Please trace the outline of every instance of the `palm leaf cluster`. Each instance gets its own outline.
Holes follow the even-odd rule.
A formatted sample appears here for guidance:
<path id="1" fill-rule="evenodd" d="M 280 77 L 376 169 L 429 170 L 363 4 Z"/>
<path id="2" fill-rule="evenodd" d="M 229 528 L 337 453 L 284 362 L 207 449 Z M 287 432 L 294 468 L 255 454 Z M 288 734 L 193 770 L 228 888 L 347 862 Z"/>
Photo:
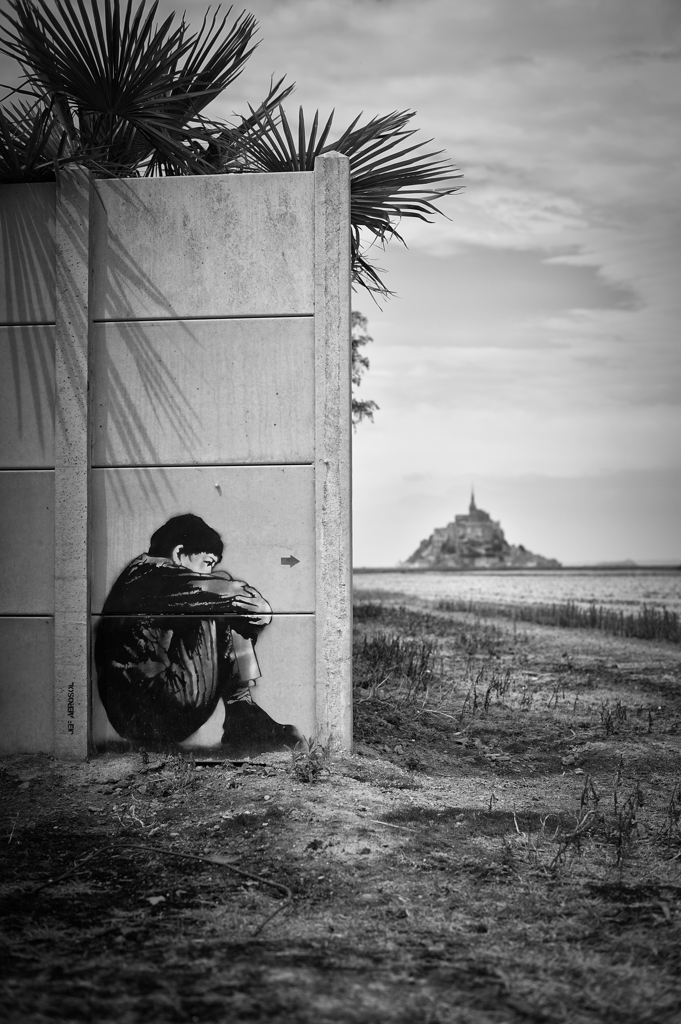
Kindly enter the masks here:
<path id="1" fill-rule="evenodd" d="M 209 146 L 228 145 L 230 126 L 207 119 L 202 110 L 236 79 L 255 48 L 253 38 L 258 24 L 253 16 L 243 13 L 229 26 L 230 9 L 224 17 L 207 12 L 199 31 L 193 34 L 183 19 L 175 28 L 173 13 L 156 25 L 157 0 L 146 11 L 146 0 L 90 0 L 89 9 L 84 0 L 54 0 L 54 9 L 33 0 L 9 0 L 9 12 L 5 11 L 0 38 L 0 51 L 18 60 L 23 73 L 21 92 L 30 96 L 41 112 L 53 117 L 60 130 L 59 157 L 83 162 L 97 172 L 113 175 L 207 173 L 215 169 L 206 156 Z M 52 140 L 42 148 L 43 161 L 33 161 L 41 170 L 54 159 Z M 277 85 L 266 102 L 280 102 L 289 91 Z"/>
<path id="2" fill-rule="evenodd" d="M 318 112 L 308 132 L 302 108 L 294 130 L 281 103 L 293 89 L 273 80 L 265 100 L 233 124 L 208 118 L 204 109 L 238 77 L 255 47 L 256 18 L 244 12 L 230 23 L 231 7 L 224 16 L 208 11 L 198 32 L 191 32 L 183 18 L 176 26 L 173 14 L 156 24 L 158 0 L 147 9 L 147 0 L 88 0 L 19 0 L 9 0 L 0 25 L 0 52 L 15 58 L 22 70 L 21 101 L 0 109 L 0 183 L 53 180 L 58 167 L 69 160 L 86 164 L 97 174 L 110 176 L 310 171 L 318 154 L 334 150 L 348 156 L 350 162 L 353 278 L 373 293 L 390 294 L 366 254 L 370 245 L 401 237 L 398 229 L 402 217 L 426 220 L 437 211 L 435 201 L 458 190 L 449 183 L 460 174 L 440 152 L 423 151 L 427 143 L 412 143 L 411 111 L 394 112 L 359 125 L 360 117 L 331 141 L 332 113 L 320 131 Z"/>
<path id="3" fill-rule="evenodd" d="M 0 183 L 38 182 L 54 179 L 54 169 L 63 149 L 63 134 L 52 109 L 39 101 L 28 102 L 24 100 L 0 109 Z"/>

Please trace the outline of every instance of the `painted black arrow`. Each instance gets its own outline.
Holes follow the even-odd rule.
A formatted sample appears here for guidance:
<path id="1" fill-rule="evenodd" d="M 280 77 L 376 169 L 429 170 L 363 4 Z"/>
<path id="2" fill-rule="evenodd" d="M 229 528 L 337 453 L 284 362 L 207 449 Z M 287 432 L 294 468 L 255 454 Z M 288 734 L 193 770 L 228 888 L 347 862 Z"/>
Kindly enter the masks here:
<path id="1" fill-rule="evenodd" d="M 292 567 L 299 563 L 299 559 L 292 555 L 281 558 L 281 565 L 287 565 L 290 567 Z"/>

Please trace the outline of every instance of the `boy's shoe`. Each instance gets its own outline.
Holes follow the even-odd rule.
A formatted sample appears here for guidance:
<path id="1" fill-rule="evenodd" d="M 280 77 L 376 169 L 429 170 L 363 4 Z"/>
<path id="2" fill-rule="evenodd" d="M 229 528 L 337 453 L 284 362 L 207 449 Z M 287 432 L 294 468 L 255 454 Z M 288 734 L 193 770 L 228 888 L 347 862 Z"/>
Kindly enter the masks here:
<path id="1" fill-rule="evenodd" d="M 282 750 L 286 747 L 293 747 L 302 738 L 295 726 L 277 723 L 259 706 L 246 700 L 238 700 L 227 704 L 222 742 L 226 754 L 233 758 L 240 758 L 272 751 Z"/>

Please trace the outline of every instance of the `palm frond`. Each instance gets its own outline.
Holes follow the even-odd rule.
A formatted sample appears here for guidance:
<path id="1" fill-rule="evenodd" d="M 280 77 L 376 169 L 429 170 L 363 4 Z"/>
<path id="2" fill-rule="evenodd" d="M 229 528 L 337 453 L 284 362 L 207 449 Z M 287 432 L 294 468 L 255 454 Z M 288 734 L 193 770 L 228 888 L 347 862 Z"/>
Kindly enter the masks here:
<path id="1" fill-rule="evenodd" d="M 146 13 L 146 0 L 133 7 L 133 0 L 104 0 L 103 13 L 99 0 L 90 0 L 89 10 L 84 0 L 54 0 L 54 8 L 38 7 L 30 0 L 9 0 L 11 13 L 6 12 L 0 51 L 20 61 L 28 87 L 48 98 L 82 159 L 114 174 L 124 167 L 129 175 L 148 161 L 156 167 L 162 165 L 178 173 L 205 173 L 202 155 L 214 136 L 213 127 L 200 119 L 200 111 L 240 74 L 254 47 L 251 42 L 258 24 L 252 15 L 241 14 L 230 28 L 227 23 L 231 9 L 220 19 L 219 6 L 211 18 L 208 12 L 198 33 L 191 34 L 184 20 L 175 28 L 172 13 L 158 26 L 154 24 L 159 0 L 155 0 Z"/>
<path id="2" fill-rule="evenodd" d="M 322 152 L 333 121 L 334 113 L 330 115 L 317 141 L 317 134 L 319 121 L 318 110 L 315 114 L 309 139 L 306 132 L 303 108 L 299 107 L 297 142 L 283 107 L 280 102 L 276 117 L 272 106 L 261 111 L 254 111 L 251 107 L 251 117 L 242 121 L 245 145 L 253 170 L 276 172 L 297 171 L 313 171 L 316 157 Z"/>
<path id="3" fill-rule="evenodd" d="M 415 112 L 407 110 L 373 118 L 359 128 L 360 114 L 335 141 L 327 142 L 334 115 L 330 115 L 318 140 L 319 113 L 315 112 L 309 136 L 306 131 L 304 111 L 299 109 L 297 134 L 292 128 L 284 109 L 280 104 L 277 119 L 270 109 L 257 118 L 252 110 L 251 122 L 261 130 L 246 134 L 246 149 L 254 169 L 266 171 L 312 171 L 317 155 L 334 150 L 348 156 L 350 163 L 353 278 L 356 284 L 384 297 L 390 294 L 380 276 L 382 272 L 368 258 L 370 244 L 385 245 L 392 237 L 402 241 L 398 226 L 403 218 L 415 218 L 426 221 L 439 212 L 435 202 L 459 190 L 459 186 L 444 184 L 462 175 L 441 152 L 424 150 L 430 141 L 411 143 L 415 130 L 408 127 Z M 370 243 L 364 244 L 362 231 L 370 234 Z"/>
<path id="4" fill-rule="evenodd" d="M 185 104 L 187 115 L 195 115 L 222 92 L 241 74 L 244 65 L 259 43 L 250 44 L 257 27 L 256 17 L 244 12 L 239 16 L 225 38 L 221 38 L 225 30 L 231 7 L 221 22 L 217 23 L 220 8 L 218 6 L 209 25 L 207 11 L 200 30 L 195 37 L 183 63 L 173 94 L 178 101 Z"/>
<path id="5" fill-rule="evenodd" d="M 260 105 L 247 117 L 235 115 L 237 119 L 235 124 L 214 123 L 212 138 L 204 153 L 204 158 L 210 169 L 207 173 L 238 173 L 252 169 L 248 149 L 256 138 L 267 131 L 265 114 L 273 112 L 294 89 L 294 84 L 284 86 L 284 75 L 275 82 L 272 76 L 268 93 Z"/>
<path id="6" fill-rule="evenodd" d="M 312 171 L 318 155 L 334 150 L 349 157 L 351 174 L 351 239 L 354 282 L 376 295 L 390 295 L 370 257 L 371 247 L 401 238 L 400 223 L 407 217 L 426 221 L 439 212 L 438 201 L 460 189 L 450 183 L 461 175 L 441 151 L 428 150 L 429 142 L 413 141 L 412 110 L 395 111 L 360 124 L 361 114 L 334 140 L 329 142 L 334 114 L 321 127 L 317 111 L 309 124 L 301 106 L 296 129 L 290 124 L 282 104 L 293 88 L 273 79 L 265 101 L 232 124 L 207 118 L 203 111 L 240 73 L 255 47 L 256 19 L 245 11 L 230 25 L 231 6 L 222 17 L 219 8 L 206 14 L 198 32 L 191 34 L 183 18 L 176 26 L 173 14 L 156 23 L 159 0 L 117 0 L 60 0 L 39 4 L 36 0 L 8 0 L 0 27 L 0 52 L 19 61 L 24 78 L 18 91 L 36 98 L 30 104 L 0 111 L 0 180 L 40 180 L 54 174 L 54 164 L 76 159 L 100 174 L 116 176 L 197 174 L 250 171 Z"/>
<path id="7" fill-rule="evenodd" d="M 64 135 L 52 110 L 36 100 L 30 103 L 25 101 L 0 110 L 0 184 L 6 184 L 55 180 L 55 161 L 60 157 L 64 142 Z"/>

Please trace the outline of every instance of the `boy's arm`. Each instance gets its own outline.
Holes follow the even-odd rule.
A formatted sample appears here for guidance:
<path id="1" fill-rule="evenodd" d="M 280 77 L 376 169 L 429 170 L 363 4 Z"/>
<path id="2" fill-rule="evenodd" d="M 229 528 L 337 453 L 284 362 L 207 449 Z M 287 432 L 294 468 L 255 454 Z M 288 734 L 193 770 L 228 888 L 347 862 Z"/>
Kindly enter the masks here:
<path id="1" fill-rule="evenodd" d="M 234 580 L 227 573 L 217 572 L 207 576 L 199 576 L 195 584 L 206 594 L 212 594 L 216 598 L 229 602 L 229 610 L 243 618 L 252 627 L 262 628 L 270 623 L 272 618 L 272 609 L 266 599 L 252 586 L 243 581 Z"/>
<path id="2" fill-rule="evenodd" d="M 261 628 L 271 621 L 271 609 L 267 601 L 254 589 L 242 581 L 233 580 L 225 571 L 218 571 L 206 576 L 166 562 L 155 562 L 145 557 L 132 563 L 121 575 L 112 589 L 104 608 L 104 614 L 178 615 L 191 614 L 222 615 L 231 614 L 242 618 L 252 627 Z"/>
<path id="3" fill-rule="evenodd" d="M 233 607 L 237 596 L 244 596 L 242 585 L 233 581 L 227 572 L 205 576 L 165 562 L 160 564 L 146 560 L 133 563 L 122 573 L 108 597 L 104 610 L 105 614 L 176 615 L 193 614 L 219 615 L 240 612 Z"/>

